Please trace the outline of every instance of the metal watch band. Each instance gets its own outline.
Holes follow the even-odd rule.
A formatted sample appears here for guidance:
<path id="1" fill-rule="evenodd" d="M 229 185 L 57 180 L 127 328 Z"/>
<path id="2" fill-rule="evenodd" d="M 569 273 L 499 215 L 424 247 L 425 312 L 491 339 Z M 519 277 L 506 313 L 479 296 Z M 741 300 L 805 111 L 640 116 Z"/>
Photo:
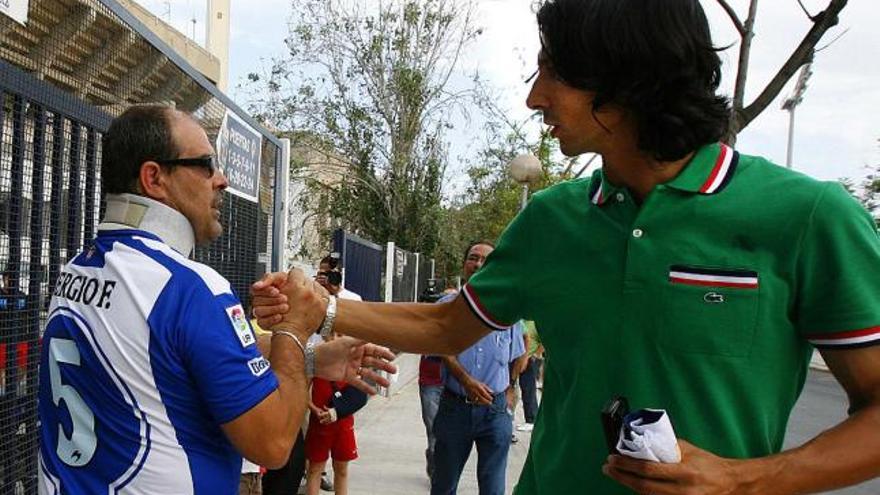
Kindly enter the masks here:
<path id="1" fill-rule="evenodd" d="M 306 344 L 304 353 L 305 361 L 304 360 L 306 377 L 309 379 L 313 378 L 315 375 L 315 344 L 311 342 Z"/>
<path id="2" fill-rule="evenodd" d="M 335 320 L 337 309 L 337 297 L 330 294 L 327 306 L 325 317 L 320 329 L 320 334 L 325 340 L 329 338 L 332 332 L 334 320 Z"/>

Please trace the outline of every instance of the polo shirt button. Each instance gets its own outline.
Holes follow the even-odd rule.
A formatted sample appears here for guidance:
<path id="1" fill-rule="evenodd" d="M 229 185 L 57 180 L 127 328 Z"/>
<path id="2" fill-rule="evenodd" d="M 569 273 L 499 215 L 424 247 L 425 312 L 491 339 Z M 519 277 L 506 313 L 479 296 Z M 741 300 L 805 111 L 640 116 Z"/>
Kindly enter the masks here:
<path id="1" fill-rule="evenodd" d="M 641 238 L 642 237 L 644 233 L 643 230 L 639 229 L 634 229 L 632 232 L 633 237 L 637 238 Z"/>
<path id="2" fill-rule="evenodd" d="M 625 200 L 625 196 L 623 193 L 619 192 L 615 195 L 615 197 L 618 202 L 622 202 Z"/>

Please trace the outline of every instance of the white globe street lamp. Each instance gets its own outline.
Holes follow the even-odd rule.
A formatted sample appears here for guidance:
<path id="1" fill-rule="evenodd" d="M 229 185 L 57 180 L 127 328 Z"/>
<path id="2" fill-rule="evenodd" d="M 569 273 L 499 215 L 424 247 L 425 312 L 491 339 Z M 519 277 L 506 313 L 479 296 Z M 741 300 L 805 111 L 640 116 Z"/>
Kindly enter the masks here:
<path id="1" fill-rule="evenodd" d="M 543 171 L 539 159 L 533 155 L 529 154 L 523 154 L 517 156 L 510 161 L 509 166 L 512 178 L 522 186 L 521 210 L 525 208 L 528 198 L 528 192 L 529 184 L 537 181 L 541 176 Z"/>

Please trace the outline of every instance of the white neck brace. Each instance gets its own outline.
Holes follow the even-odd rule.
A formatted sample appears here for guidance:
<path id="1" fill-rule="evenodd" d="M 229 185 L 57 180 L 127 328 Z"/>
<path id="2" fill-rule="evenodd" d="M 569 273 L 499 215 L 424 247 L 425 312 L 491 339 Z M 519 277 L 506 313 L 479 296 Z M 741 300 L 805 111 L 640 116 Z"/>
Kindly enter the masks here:
<path id="1" fill-rule="evenodd" d="M 98 226 L 98 230 L 136 229 L 148 232 L 157 236 L 165 243 L 184 256 L 189 257 L 193 249 L 195 242 L 194 232 L 188 219 L 178 211 L 158 201 L 139 195 L 126 193 L 117 195 L 107 195 L 106 202 L 106 210 L 102 223 Z"/>

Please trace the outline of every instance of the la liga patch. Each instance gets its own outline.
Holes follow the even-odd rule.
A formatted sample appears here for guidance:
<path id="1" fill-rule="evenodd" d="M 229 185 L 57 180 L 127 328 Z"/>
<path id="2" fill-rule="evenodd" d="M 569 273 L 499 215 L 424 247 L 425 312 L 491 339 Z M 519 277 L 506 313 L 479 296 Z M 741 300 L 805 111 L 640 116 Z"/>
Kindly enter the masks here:
<path id="1" fill-rule="evenodd" d="M 247 320 L 245 313 L 241 304 L 225 308 L 234 330 L 243 347 L 247 347 L 254 344 L 256 341 L 254 334 Z"/>

